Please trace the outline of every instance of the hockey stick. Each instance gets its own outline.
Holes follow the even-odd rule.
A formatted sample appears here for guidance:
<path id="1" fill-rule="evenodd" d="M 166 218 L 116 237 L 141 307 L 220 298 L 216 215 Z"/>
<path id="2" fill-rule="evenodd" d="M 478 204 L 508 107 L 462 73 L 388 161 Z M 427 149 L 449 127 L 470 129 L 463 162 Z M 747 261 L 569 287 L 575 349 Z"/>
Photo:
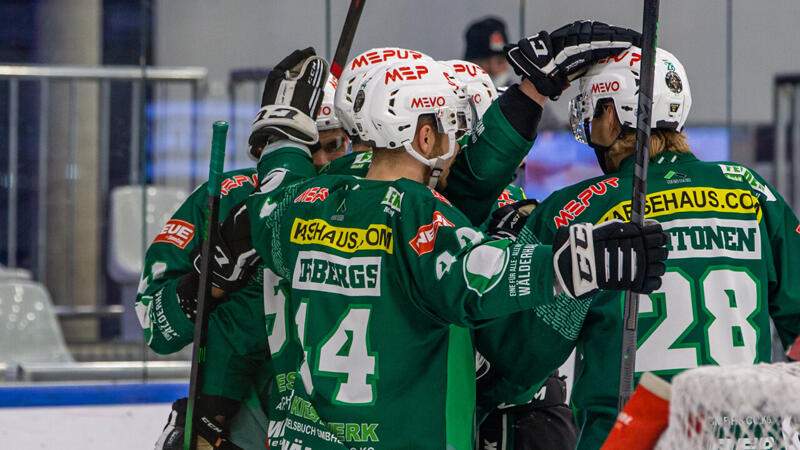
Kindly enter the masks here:
<path id="1" fill-rule="evenodd" d="M 331 66 L 330 72 L 338 79 L 341 75 L 349 54 L 357 27 L 365 4 L 365 0 L 351 0 L 350 4 L 340 36 Z"/>
<path id="2" fill-rule="evenodd" d="M 641 46 L 640 80 L 638 100 L 638 109 L 635 148 L 635 159 L 631 214 L 631 222 L 643 226 L 645 212 L 647 171 L 649 159 L 650 143 L 652 99 L 657 39 L 659 0 L 644 0 L 642 41 Z M 625 296 L 622 344 L 622 356 L 620 368 L 620 379 L 618 403 L 618 413 L 622 410 L 632 394 L 636 352 L 638 311 L 638 295 L 628 290 Z"/>
<path id="3" fill-rule="evenodd" d="M 213 240 L 216 233 L 210 232 L 217 229 L 219 225 L 219 214 L 220 192 L 225 155 L 226 138 L 228 129 L 228 122 L 218 121 L 213 124 L 213 130 L 209 177 L 206 187 L 207 193 L 207 204 L 205 214 L 205 224 L 202 245 L 197 311 L 193 339 L 194 344 L 193 349 L 189 394 L 187 405 L 183 449 L 188 450 L 196 448 L 197 434 L 193 432 L 192 421 L 197 398 L 201 389 L 205 360 L 207 333 L 207 301 L 211 296 L 211 286 L 209 272 L 211 253 L 214 244 Z"/>

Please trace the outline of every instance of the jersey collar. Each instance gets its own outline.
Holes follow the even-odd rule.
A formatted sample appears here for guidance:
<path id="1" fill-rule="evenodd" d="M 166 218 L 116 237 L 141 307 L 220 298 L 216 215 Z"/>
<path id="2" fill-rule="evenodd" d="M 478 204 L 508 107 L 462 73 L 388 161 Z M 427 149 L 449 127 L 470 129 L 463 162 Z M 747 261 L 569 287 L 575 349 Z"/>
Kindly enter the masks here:
<path id="1" fill-rule="evenodd" d="M 679 164 L 699 160 L 690 152 L 678 153 L 670 151 L 664 151 L 653 160 L 649 161 L 649 165 L 664 165 Z M 631 172 L 635 163 L 634 155 L 627 157 L 621 161 L 617 172 Z"/>

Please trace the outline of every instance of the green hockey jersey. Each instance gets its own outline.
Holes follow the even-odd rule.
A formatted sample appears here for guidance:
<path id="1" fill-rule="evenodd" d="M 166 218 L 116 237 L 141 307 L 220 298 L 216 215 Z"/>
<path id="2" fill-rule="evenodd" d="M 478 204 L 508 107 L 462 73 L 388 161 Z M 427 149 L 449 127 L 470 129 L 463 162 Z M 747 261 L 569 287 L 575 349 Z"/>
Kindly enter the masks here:
<path id="1" fill-rule="evenodd" d="M 549 246 L 493 241 L 471 226 L 470 221 L 442 195 L 409 179 L 387 182 L 332 175 L 322 176 L 273 191 L 268 187 L 257 190 L 248 202 L 255 247 L 265 262 L 265 307 L 272 364 L 276 374 L 276 414 L 272 415 L 286 440 L 314 448 L 336 439 L 349 448 L 472 448 L 475 368 L 473 348 L 468 329 L 485 324 L 487 320 L 519 311 L 553 308 L 552 251 Z M 279 277 L 287 281 L 283 284 L 268 282 Z"/>
<path id="2" fill-rule="evenodd" d="M 636 380 L 646 370 L 670 380 L 674 374 L 700 365 L 769 362 L 771 358 L 769 318 L 773 320 L 784 345 L 788 346 L 800 332 L 800 279 L 795 268 L 800 267 L 800 229 L 797 218 L 780 195 L 757 174 L 744 166 L 728 162 L 701 162 L 690 153 L 665 152 L 649 164 L 646 218 L 660 221 L 669 237 L 669 257 L 662 287 L 648 296 L 640 296 Z M 624 293 L 603 292 L 594 297 L 578 340 L 578 350 L 584 355 L 572 393 L 572 403 L 581 432 L 578 447 L 585 449 L 599 448 L 615 421 L 618 392 Z M 552 242 L 557 228 L 580 221 L 599 223 L 612 219 L 629 220 L 634 157 L 622 161 L 619 172 L 587 180 L 555 192 L 536 208 L 525 226 L 545 243 Z"/>

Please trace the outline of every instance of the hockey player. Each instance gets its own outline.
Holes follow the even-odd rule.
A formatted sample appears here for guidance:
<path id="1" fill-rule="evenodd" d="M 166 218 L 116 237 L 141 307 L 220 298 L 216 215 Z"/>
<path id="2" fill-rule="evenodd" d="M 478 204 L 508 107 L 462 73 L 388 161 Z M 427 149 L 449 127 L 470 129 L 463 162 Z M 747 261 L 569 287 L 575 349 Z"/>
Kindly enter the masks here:
<path id="1" fill-rule="evenodd" d="M 800 228 L 797 217 L 783 199 L 762 177 L 747 167 L 731 162 L 700 162 L 691 152 L 685 135 L 681 133 L 693 102 L 686 72 L 676 57 L 661 48 L 656 53 L 646 217 L 659 219 L 669 237 L 669 257 L 662 287 L 648 296 L 640 296 L 636 379 L 647 370 L 668 380 L 676 373 L 702 365 L 770 362 L 770 317 L 774 322 L 783 345 L 787 347 L 800 333 L 800 279 L 792 271 L 800 265 Z M 580 220 L 600 224 L 613 219 L 629 220 L 630 209 L 640 53 L 636 47 L 617 56 L 596 63 L 580 81 L 580 95 L 572 101 L 571 116 L 575 138 L 593 148 L 604 174 L 554 192 L 533 211 L 522 234 L 535 234 L 545 243 L 556 241 L 561 230 Z M 621 348 L 623 294 L 603 291 L 594 297 L 576 345 L 583 357 L 571 398 L 580 430 L 579 449 L 596 449 L 603 443 L 616 418 Z"/>
<path id="2" fill-rule="evenodd" d="M 205 191 L 201 185 L 181 206 L 167 223 L 146 252 L 144 269 L 135 307 L 149 347 L 161 354 L 174 353 L 189 344 L 193 338 L 199 276 L 194 267 L 199 251 L 206 209 Z M 314 127 L 313 114 L 302 138 L 312 147 L 311 162 L 318 168 L 346 151 L 346 137 L 332 111 L 332 86 L 326 89 L 331 95 L 327 100 L 320 95 L 325 78 L 313 76 L 327 66 L 323 60 L 313 57 L 313 49 L 296 52 L 277 65 L 266 82 L 267 86 L 273 85 L 289 71 L 297 86 L 294 96 L 308 100 L 316 93 L 318 99 L 310 104 L 320 114 Z M 236 414 L 240 404 L 219 396 L 201 397 L 195 417 L 208 419 L 195 421 L 200 434 L 210 442 L 219 441 L 218 448 L 230 448 L 234 441 L 239 447 L 248 448 L 264 444 L 266 419 L 251 383 L 247 383 L 246 407 Z M 263 315 L 261 284 L 256 279 L 249 283 L 244 277 L 227 286 L 231 293 L 226 301 L 212 305 L 213 311 L 209 318 L 209 333 L 220 336 L 209 341 L 210 347 L 225 345 L 233 322 Z M 246 199 L 257 184 L 256 168 L 226 172 L 222 177 L 219 218 L 224 219 L 232 207 Z M 168 423 L 156 445 L 157 449 L 182 449 L 186 399 L 179 399 L 174 404 Z M 268 109 L 262 107 L 256 117 L 248 155 L 257 161 L 264 146 L 262 128 L 276 125 L 263 119 Z M 210 424 L 216 415 L 230 418 L 235 416 L 230 440 L 226 433 L 221 435 Z M 207 378 L 211 380 L 223 379 L 228 368 L 221 365 L 208 365 Z M 275 103 L 274 94 L 266 89 L 262 102 Z M 317 126 L 322 130 L 317 145 Z M 299 60 L 306 64 L 297 67 Z"/>
<path id="3" fill-rule="evenodd" d="M 317 170 L 335 160 L 346 155 L 352 149 L 352 145 L 348 136 L 342 126 L 342 123 L 335 112 L 334 105 L 334 98 L 338 80 L 332 75 L 330 75 L 324 89 L 324 96 L 317 115 L 316 122 L 319 138 L 318 144 L 311 146 L 313 164 Z"/>

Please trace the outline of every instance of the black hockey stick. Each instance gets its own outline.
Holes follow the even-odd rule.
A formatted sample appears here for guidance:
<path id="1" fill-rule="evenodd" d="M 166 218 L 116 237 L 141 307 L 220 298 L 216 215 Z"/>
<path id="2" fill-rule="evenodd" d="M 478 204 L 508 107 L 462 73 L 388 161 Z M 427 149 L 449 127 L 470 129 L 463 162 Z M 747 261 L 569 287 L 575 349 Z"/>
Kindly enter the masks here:
<path id="1" fill-rule="evenodd" d="M 659 0 L 644 0 L 642 41 L 641 46 L 640 80 L 638 100 L 638 109 L 635 148 L 635 159 L 631 213 L 631 222 L 643 226 L 645 212 L 647 171 L 649 159 L 651 126 L 652 98 L 657 40 L 658 24 Z M 629 290 L 625 296 L 623 332 L 622 341 L 622 357 L 620 367 L 620 381 L 618 403 L 618 411 L 620 413 L 632 395 L 637 342 L 638 296 Z"/>
<path id="2" fill-rule="evenodd" d="M 347 60 L 364 5 L 366 0 L 351 0 L 350 4 L 340 36 L 331 66 L 330 72 L 338 79 L 341 76 L 343 69 L 347 62 Z"/>
<path id="3" fill-rule="evenodd" d="M 203 235 L 197 309 L 193 341 L 193 350 L 189 393 L 187 405 L 183 450 L 195 449 L 197 437 L 192 426 L 193 415 L 198 395 L 201 389 L 206 356 L 208 300 L 211 296 L 211 286 L 209 272 L 211 253 L 214 243 L 215 231 L 219 226 L 219 214 L 220 192 L 225 155 L 225 150 L 228 122 L 218 121 L 213 124 L 213 130 L 209 177 L 206 187 L 207 193 L 207 204 L 205 214 L 205 225 Z"/>

